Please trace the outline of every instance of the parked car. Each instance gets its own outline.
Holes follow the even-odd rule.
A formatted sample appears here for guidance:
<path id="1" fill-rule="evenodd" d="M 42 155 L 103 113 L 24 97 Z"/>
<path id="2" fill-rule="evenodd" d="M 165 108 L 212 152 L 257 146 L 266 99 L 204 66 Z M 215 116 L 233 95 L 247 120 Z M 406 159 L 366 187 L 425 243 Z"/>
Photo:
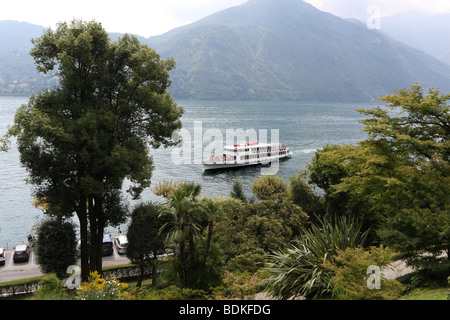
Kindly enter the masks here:
<path id="1" fill-rule="evenodd" d="M 14 251 L 13 258 L 14 263 L 19 262 L 27 262 L 29 261 L 30 251 L 30 247 L 27 245 L 19 245 L 17 246 L 16 246 Z"/>
<path id="2" fill-rule="evenodd" d="M 125 254 L 126 250 L 126 246 L 128 242 L 127 239 L 128 238 L 124 235 L 118 235 L 114 240 L 114 244 L 119 254 Z"/>
<path id="3" fill-rule="evenodd" d="M 5 265 L 5 253 L 3 248 L 0 248 L 0 265 Z"/>
<path id="4" fill-rule="evenodd" d="M 103 241 L 103 256 L 113 255 L 113 243 L 110 236 L 108 234 L 104 234 Z"/>
<path id="5" fill-rule="evenodd" d="M 104 234 L 103 240 L 102 255 L 104 256 L 108 256 L 113 254 L 114 253 L 113 248 L 113 242 L 111 239 L 110 235 L 106 234 Z M 81 240 L 78 240 L 77 244 L 76 249 L 78 256 L 81 256 Z"/>

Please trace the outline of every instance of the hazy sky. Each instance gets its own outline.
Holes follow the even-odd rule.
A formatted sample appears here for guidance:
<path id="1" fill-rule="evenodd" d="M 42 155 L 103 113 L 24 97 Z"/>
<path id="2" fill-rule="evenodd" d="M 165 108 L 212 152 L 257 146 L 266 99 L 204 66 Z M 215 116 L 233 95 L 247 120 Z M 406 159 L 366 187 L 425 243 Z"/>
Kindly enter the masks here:
<path id="1" fill-rule="evenodd" d="M 69 1 L 43 0 L 0 0 L 0 20 L 13 20 L 24 21 L 53 28 L 58 21 L 68 21 L 74 18 L 86 20 L 95 20 L 102 23 L 105 29 L 109 32 L 133 33 L 147 37 L 160 34 L 175 28 L 195 21 L 210 14 L 226 8 L 242 4 L 248 0 L 152 0 L 148 1 L 136 0 L 82 0 L 72 1 L 67 5 Z M 305 0 L 320 9 L 345 18 L 352 17 L 358 18 L 363 20 L 369 16 L 368 9 L 373 5 L 377 6 L 379 12 L 383 15 L 389 15 L 403 11 L 412 10 L 419 10 L 436 13 L 441 12 L 450 12 L 450 0 Z"/>
<path id="2" fill-rule="evenodd" d="M 430 13 L 450 13 L 450 0 L 304 0 L 312 4 L 322 11 L 326 11 L 345 18 L 355 18 L 364 19 L 372 13 L 368 13 L 368 9 L 373 6 L 377 7 L 382 16 L 387 16 L 406 11 L 422 11 Z"/>

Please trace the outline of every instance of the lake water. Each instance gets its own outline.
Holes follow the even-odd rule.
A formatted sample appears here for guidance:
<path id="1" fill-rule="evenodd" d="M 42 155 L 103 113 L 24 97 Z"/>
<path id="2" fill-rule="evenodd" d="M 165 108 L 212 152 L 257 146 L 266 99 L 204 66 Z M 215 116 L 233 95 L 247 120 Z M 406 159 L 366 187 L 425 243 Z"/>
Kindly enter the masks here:
<path id="1" fill-rule="evenodd" d="M 249 187 L 254 179 L 260 177 L 264 170 L 275 170 L 275 168 L 250 167 L 245 169 L 208 173 L 204 172 L 201 164 L 196 164 L 194 144 L 200 142 L 205 149 L 212 145 L 209 133 L 215 133 L 216 140 L 221 135 L 226 141 L 226 133 L 231 130 L 257 133 L 259 139 L 265 139 L 263 133 L 267 132 L 267 142 L 273 142 L 271 133 L 278 133 L 280 142 L 291 148 L 293 155 L 291 159 L 280 162 L 276 174 L 287 181 L 300 169 L 304 169 L 313 156 L 315 151 L 328 144 L 355 144 L 365 138 L 365 134 L 361 131 L 362 125 L 357 122 L 363 117 L 355 110 L 359 108 L 371 108 L 378 103 L 315 103 L 293 102 L 247 102 L 225 101 L 177 101 L 186 110 L 182 120 L 185 133 L 184 142 L 189 135 L 193 142 L 192 150 L 192 160 L 180 165 L 176 164 L 177 149 L 161 149 L 152 151 L 155 165 L 152 181 L 153 187 L 163 180 L 184 181 L 194 181 L 202 185 L 202 194 L 206 196 L 229 196 L 234 179 L 239 178 L 249 196 Z M 16 243 L 26 240 L 27 234 L 33 233 L 32 228 L 43 216 L 42 211 L 33 208 L 32 186 L 26 184 L 27 172 L 20 164 L 18 151 L 13 142 L 8 153 L 0 152 L 0 246 L 12 247 Z M 23 97 L 0 97 L 0 136 L 6 132 L 8 126 L 13 124 L 15 112 L 21 104 L 27 103 L 28 99 Z M 162 201 L 148 189 L 142 195 L 142 201 Z M 126 225 L 120 228 L 126 231 Z"/>

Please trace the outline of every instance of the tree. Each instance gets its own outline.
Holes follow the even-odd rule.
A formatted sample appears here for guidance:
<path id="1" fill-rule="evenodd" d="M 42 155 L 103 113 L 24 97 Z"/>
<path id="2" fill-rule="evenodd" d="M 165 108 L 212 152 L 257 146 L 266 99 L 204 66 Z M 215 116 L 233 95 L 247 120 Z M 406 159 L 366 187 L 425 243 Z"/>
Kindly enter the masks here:
<path id="1" fill-rule="evenodd" d="M 172 196 L 174 191 L 187 183 L 188 182 L 175 182 L 168 180 L 162 180 L 164 181 L 158 183 L 158 185 L 153 188 L 152 191 L 153 191 L 155 195 L 165 197 L 163 198 L 167 199 Z"/>
<path id="2" fill-rule="evenodd" d="M 309 217 L 313 219 L 316 217 L 322 217 L 325 215 L 325 211 L 324 206 L 319 195 L 315 193 L 313 187 L 307 181 L 307 171 L 298 171 L 296 175 L 295 175 L 290 178 L 290 182 L 288 190 L 288 197 L 290 201 L 302 208 Z"/>
<path id="3" fill-rule="evenodd" d="M 251 186 L 251 190 L 256 196 L 260 200 L 282 200 L 286 195 L 287 189 L 287 185 L 285 181 L 284 183 L 283 178 L 272 175 L 268 175 L 257 179 L 253 181 L 253 183 Z"/>
<path id="4" fill-rule="evenodd" d="M 167 241 L 175 246 L 174 251 L 176 255 L 173 266 L 173 270 L 175 275 L 174 280 L 179 281 L 183 287 L 199 288 L 206 289 L 213 285 L 217 285 L 218 281 L 222 274 L 221 269 L 222 264 L 221 253 L 219 249 L 215 244 L 213 240 L 214 220 L 219 209 L 217 203 L 211 198 L 197 199 L 201 191 L 201 186 L 195 183 L 184 182 L 179 184 L 170 191 L 166 207 L 172 218 L 161 230 L 167 233 Z"/>
<path id="5" fill-rule="evenodd" d="M 52 273 L 56 274 L 59 278 L 66 276 L 68 266 L 75 265 L 77 261 L 76 242 L 76 235 L 75 226 L 70 222 L 62 220 L 58 218 L 48 218 L 39 223 L 37 230 L 37 237 L 36 248 L 37 261 L 42 271 L 49 274 Z"/>
<path id="6" fill-rule="evenodd" d="M 34 46 L 31 52 L 39 71 L 47 74 L 54 73 L 59 78 L 59 86 L 31 97 L 27 105 L 21 106 L 17 112 L 14 125 L 8 133 L 17 137 L 22 166 L 28 170 L 31 182 L 35 187 L 35 195 L 38 200 L 44 199 L 49 206 L 49 214 L 70 215 L 75 212 L 80 222 L 82 279 L 86 282 L 91 269 L 101 274 L 103 229 L 111 222 L 106 210 L 108 205 L 120 203 L 120 191 L 126 178 L 130 183 L 129 193 L 137 200 L 144 188 L 149 186 L 153 168 L 152 158 L 149 154 L 149 145 L 155 148 L 174 145 L 179 142 L 172 140 L 172 133 L 181 127 L 180 117 L 183 111 L 173 100 L 167 90 L 170 84 L 169 72 L 176 65 L 172 59 L 162 60 L 156 52 L 147 46 L 140 44 L 136 37 L 126 35 L 112 43 L 100 23 L 74 20 L 70 23 L 59 23 L 56 31 L 48 30 L 38 39 L 33 40 Z M 113 217 L 116 222 L 127 213 L 118 211 Z"/>
<path id="7" fill-rule="evenodd" d="M 348 175 L 334 186 L 336 192 L 345 192 L 351 194 L 353 198 L 362 200 L 366 205 L 366 214 L 375 218 L 377 232 L 383 243 L 396 249 L 413 266 L 434 268 L 437 264 L 441 268 L 449 268 L 450 240 L 450 162 L 450 107 L 446 103 L 450 99 L 450 95 L 441 95 L 437 89 L 430 89 L 428 95 L 424 95 L 422 88 L 416 84 L 409 90 L 399 90 L 397 94 L 384 97 L 379 100 L 386 102 L 386 108 L 378 107 L 360 112 L 371 117 L 362 121 L 369 138 L 355 147 L 342 147 L 333 154 L 345 164 Z M 443 252 L 447 253 L 444 258 L 440 257 Z"/>
<path id="8" fill-rule="evenodd" d="M 194 262 L 195 256 L 195 247 L 194 238 L 199 232 L 199 223 L 201 218 L 202 212 L 198 204 L 197 198 L 201 191 L 201 186 L 194 183 L 186 183 L 174 190 L 169 199 L 168 205 L 170 212 L 173 216 L 172 222 L 168 226 L 169 228 L 167 232 L 169 241 L 176 244 L 176 251 L 181 265 L 181 278 L 184 286 L 191 282 L 191 272 L 190 268 Z"/>
<path id="9" fill-rule="evenodd" d="M 311 163 L 308 164 L 309 175 L 310 181 L 323 190 L 328 195 L 333 193 L 333 186 L 341 182 L 343 178 L 347 177 L 348 173 L 344 162 L 340 159 L 333 158 L 331 157 L 327 157 L 328 154 L 339 148 L 339 146 L 335 145 L 326 145 L 321 149 L 316 151 L 315 155 Z"/>
<path id="10" fill-rule="evenodd" d="M 243 204 L 242 201 L 229 197 L 227 198 L 221 198 L 216 200 L 219 206 L 219 211 L 215 223 L 215 227 L 214 240 L 222 250 L 228 271 L 236 271 L 238 268 L 240 272 L 248 271 L 243 269 L 248 267 L 255 271 L 254 268 L 259 269 L 263 264 L 265 257 L 265 253 L 251 229 L 252 226 L 249 226 L 249 220 L 250 214 L 247 208 L 248 204 Z M 260 256 L 255 260 L 256 254 Z M 242 262 L 243 258 L 246 261 Z"/>
<path id="11" fill-rule="evenodd" d="M 131 215 L 131 221 L 128 228 L 127 237 L 128 243 L 126 249 L 126 255 L 133 263 L 138 265 L 141 271 L 137 286 L 140 287 L 144 276 L 144 272 L 147 267 L 151 267 L 152 280 L 152 284 L 156 285 L 156 269 L 158 256 L 164 253 L 166 249 L 165 242 L 165 235 L 160 233 L 160 229 L 170 220 L 167 215 L 161 214 L 163 209 L 159 206 L 152 203 L 142 203 L 135 207 Z"/>
<path id="12" fill-rule="evenodd" d="M 342 217 L 357 218 L 362 222 L 364 230 L 371 229 L 370 241 L 375 241 L 377 237 L 375 233 L 376 228 L 379 224 L 379 217 L 370 210 L 370 205 L 374 199 L 366 198 L 359 193 L 355 192 L 350 188 L 339 188 L 345 180 L 355 174 L 353 171 L 356 165 L 364 165 L 365 161 L 378 161 L 374 158 L 368 159 L 364 158 L 362 153 L 365 149 L 357 146 L 349 145 L 338 146 L 336 145 L 328 145 L 317 151 L 311 163 L 308 164 L 309 182 L 325 191 L 321 199 L 318 212 L 322 212 L 324 216 L 330 219 L 334 219 Z M 298 188 L 298 182 L 294 182 L 293 186 Z M 314 201 L 308 205 L 314 204 Z"/>
<path id="13" fill-rule="evenodd" d="M 201 204 L 207 218 L 208 222 L 206 237 L 206 246 L 204 256 L 204 261 L 205 265 L 210 252 L 213 232 L 214 226 L 214 220 L 219 209 L 219 207 L 217 203 L 212 199 L 204 199 L 202 203 Z"/>
<path id="14" fill-rule="evenodd" d="M 330 280 L 333 296 L 339 300 L 397 300 L 404 288 L 398 280 L 388 280 L 380 276 L 378 289 L 369 288 L 368 283 L 370 274 L 366 271 L 373 265 L 381 269 L 388 266 L 392 261 L 396 253 L 389 248 L 379 247 L 371 247 L 367 250 L 360 247 L 348 248 L 344 250 L 340 249 L 333 258 L 333 263 L 328 260 L 325 263 L 325 268 L 329 269 L 332 276 Z"/>
<path id="15" fill-rule="evenodd" d="M 232 190 L 230 194 L 231 197 L 237 199 L 241 200 L 242 202 L 247 203 L 247 199 L 245 196 L 242 184 L 239 179 L 235 179 L 232 186 Z"/>
<path id="16" fill-rule="evenodd" d="M 0 152 L 5 152 L 9 149 L 8 144 L 7 135 L 6 135 L 2 138 L 0 138 Z"/>
<path id="17" fill-rule="evenodd" d="M 241 210 L 247 215 L 245 225 L 248 233 L 255 237 L 260 248 L 267 252 L 273 252 L 286 244 L 299 235 L 303 227 L 308 224 L 309 217 L 299 206 L 288 200 L 282 202 L 273 200 L 266 200 L 247 205 Z"/>
<path id="18" fill-rule="evenodd" d="M 372 117 L 361 122 L 366 125 L 364 129 L 369 133 L 369 138 L 362 146 L 368 150 L 367 154 L 380 161 L 373 162 L 364 169 L 359 165 L 356 169 L 361 180 L 349 179 L 344 183 L 354 187 L 360 192 L 377 199 L 378 203 L 376 207 L 382 212 L 383 224 L 379 233 L 385 243 L 394 246 L 412 264 L 422 267 L 430 267 L 440 261 L 450 269 L 450 109 L 448 103 L 450 94 L 444 95 L 437 89 L 430 89 L 426 96 L 419 85 L 415 84 L 408 90 L 400 90 L 394 95 L 389 95 L 380 99 L 387 103 L 386 109 L 376 108 L 359 111 Z M 447 256 L 445 264 L 439 257 L 444 250 Z M 431 254 L 431 259 L 422 257 L 420 253 Z M 369 187 L 363 185 L 369 182 L 379 182 Z"/>
<path id="19" fill-rule="evenodd" d="M 229 197 L 215 200 L 219 206 L 214 225 L 215 229 L 214 240 L 219 246 L 223 252 L 227 270 L 234 272 L 254 272 L 264 266 L 265 259 L 268 254 L 284 246 L 298 236 L 304 226 L 308 224 L 308 217 L 302 209 L 287 198 L 279 200 L 264 200 L 249 204 L 233 198 Z"/>

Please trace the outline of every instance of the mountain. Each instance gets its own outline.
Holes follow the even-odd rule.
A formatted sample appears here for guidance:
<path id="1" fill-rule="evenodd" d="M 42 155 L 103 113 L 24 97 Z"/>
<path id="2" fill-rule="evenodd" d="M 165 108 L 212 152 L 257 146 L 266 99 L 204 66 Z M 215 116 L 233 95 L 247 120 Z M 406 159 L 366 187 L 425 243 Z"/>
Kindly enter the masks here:
<path id="1" fill-rule="evenodd" d="M 18 51 L 25 52 L 29 51 L 32 47 L 31 39 L 38 37 L 42 34 L 45 29 L 44 27 L 24 22 L 13 21 L 9 20 L 0 21 L 0 52 L 2 53 L 11 50 L 8 48 L 13 48 Z"/>
<path id="2" fill-rule="evenodd" d="M 147 39 L 139 36 L 140 41 L 153 47 L 163 58 L 174 57 L 178 67 L 171 73 L 172 85 L 169 92 L 177 99 L 276 100 L 329 101 L 365 101 L 392 93 L 397 89 L 408 88 L 416 82 L 425 87 L 439 87 L 444 92 L 450 92 L 450 66 L 427 54 L 389 37 L 385 31 L 370 30 L 363 24 L 345 20 L 328 13 L 323 12 L 300 0 L 250 0 L 242 5 L 223 10 L 191 24 L 174 29 L 165 34 Z M 46 28 L 22 22 L 10 21 L 0 21 L 0 94 L 29 94 L 56 84 L 55 80 L 38 74 L 29 53 L 32 45 L 30 40 L 39 37 Z M 121 34 L 110 34 L 111 39 L 117 39 Z M 389 25 L 383 19 L 382 28 Z"/>
<path id="3" fill-rule="evenodd" d="M 420 51 L 393 40 L 381 32 L 370 30 L 364 25 L 353 23 L 321 11 L 300 0 L 251 0 L 242 5 L 221 11 L 189 25 L 175 29 L 163 35 L 150 38 L 148 42 L 163 57 L 175 57 L 177 68 L 171 75 L 173 82 L 170 93 L 177 98 L 208 99 L 255 99 L 319 101 L 361 101 L 392 93 L 397 89 L 406 88 L 417 82 L 425 87 L 439 87 L 443 90 L 450 90 L 450 67 Z"/>
<path id="4" fill-rule="evenodd" d="M 433 56 L 450 65 L 450 14 L 433 14 L 422 12 L 409 11 L 388 17 L 384 17 L 381 22 L 382 32 L 393 38 L 413 47 L 423 51 Z"/>
<path id="5" fill-rule="evenodd" d="M 57 80 L 50 76 L 45 76 L 39 73 L 36 69 L 33 58 L 28 54 L 33 46 L 31 40 L 40 37 L 47 28 L 38 25 L 22 22 L 8 20 L 0 21 L 0 95 L 21 95 L 26 96 L 40 91 L 46 88 L 51 88 L 57 85 Z M 110 33 L 109 35 L 113 42 L 124 34 L 114 33 Z M 146 38 L 136 35 L 141 42 L 146 42 Z"/>
<path id="6" fill-rule="evenodd" d="M 44 77 L 37 72 L 32 57 L 28 54 L 32 46 L 31 39 L 40 37 L 45 29 L 44 27 L 24 22 L 10 21 L 0 21 L 0 94 L 28 95 L 45 87 L 53 86 L 57 83 L 54 80 Z"/>

